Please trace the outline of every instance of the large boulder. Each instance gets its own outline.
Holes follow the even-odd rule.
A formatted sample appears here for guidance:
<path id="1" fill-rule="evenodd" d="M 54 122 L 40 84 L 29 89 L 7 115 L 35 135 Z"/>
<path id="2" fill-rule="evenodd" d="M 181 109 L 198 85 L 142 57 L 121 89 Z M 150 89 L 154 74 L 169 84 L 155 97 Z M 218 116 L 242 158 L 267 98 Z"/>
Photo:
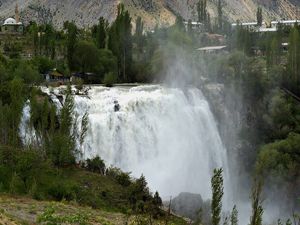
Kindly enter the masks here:
<path id="1" fill-rule="evenodd" d="M 173 212 L 178 215 L 189 218 L 195 221 L 199 218 L 199 213 L 201 208 L 201 213 L 202 221 L 208 220 L 206 219 L 207 215 L 209 215 L 210 205 L 210 203 L 208 202 L 203 201 L 203 200 L 200 194 L 186 193 L 180 193 L 179 195 L 172 200 L 171 208 L 172 212 Z"/>

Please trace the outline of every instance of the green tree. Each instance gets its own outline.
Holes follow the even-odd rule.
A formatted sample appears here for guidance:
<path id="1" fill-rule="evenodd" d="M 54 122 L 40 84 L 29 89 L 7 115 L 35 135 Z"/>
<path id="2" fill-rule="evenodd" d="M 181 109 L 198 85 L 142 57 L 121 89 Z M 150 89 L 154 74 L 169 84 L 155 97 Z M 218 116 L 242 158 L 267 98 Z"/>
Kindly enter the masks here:
<path id="1" fill-rule="evenodd" d="M 281 45 L 276 35 L 275 37 L 273 37 L 270 43 L 271 44 L 268 44 L 266 53 L 267 59 L 267 64 L 268 68 L 270 68 L 275 65 L 278 65 L 280 62 L 280 49 Z"/>
<path id="2" fill-rule="evenodd" d="M 96 158 L 91 159 L 87 159 L 86 162 L 87 166 L 86 164 L 88 170 L 93 172 L 95 173 L 99 173 L 103 175 L 105 174 L 106 167 L 104 161 L 98 156 L 94 157 Z"/>
<path id="3" fill-rule="evenodd" d="M 51 24 L 41 25 L 40 36 L 40 42 L 44 49 L 44 55 L 48 56 L 46 57 L 52 57 L 50 58 L 54 59 L 56 52 L 55 53 L 56 43 L 56 32 L 54 28 Z"/>
<path id="4" fill-rule="evenodd" d="M 237 40 L 236 46 L 239 51 L 241 51 L 247 55 L 251 55 L 252 51 L 251 52 L 251 48 L 253 45 L 253 41 L 251 32 L 246 28 L 240 25 L 237 25 L 236 34 L 236 42 Z"/>
<path id="5" fill-rule="evenodd" d="M 197 4 L 197 10 L 198 18 L 198 22 L 200 22 L 205 25 L 204 26 L 207 31 L 210 31 L 211 27 L 210 20 L 210 16 L 207 10 L 207 0 L 199 0 L 199 2 Z"/>
<path id="6" fill-rule="evenodd" d="M 39 56 L 34 58 L 33 57 L 32 64 L 38 68 L 38 72 L 41 74 L 44 74 L 48 72 L 55 67 L 55 62 L 47 57 L 43 56 Z"/>
<path id="7" fill-rule="evenodd" d="M 263 20 L 262 9 L 263 8 L 259 7 L 258 6 L 256 15 L 257 19 L 257 24 L 258 26 L 262 26 Z"/>
<path id="8" fill-rule="evenodd" d="M 187 33 L 190 35 L 193 33 L 192 22 L 191 18 L 190 20 L 189 18 L 187 28 Z"/>
<path id="9" fill-rule="evenodd" d="M 300 37 L 298 29 L 296 27 L 291 30 L 289 38 L 289 43 L 288 62 L 288 70 L 289 74 L 288 78 L 289 78 L 286 82 L 290 90 L 294 91 L 299 93 L 298 88 L 299 84 L 300 68 Z"/>
<path id="10" fill-rule="evenodd" d="M 185 32 L 185 27 L 183 22 L 183 18 L 182 17 L 178 15 L 176 18 L 175 23 L 175 25 L 176 29 L 180 31 L 181 32 Z"/>
<path id="11" fill-rule="evenodd" d="M 135 31 L 134 38 L 137 48 L 137 60 L 142 60 L 143 51 L 145 42 L 145 38 L 143 34 L 144 30 L 144 24 L 141 17 L 139 15 L 136 20 L 136 27 Z"/>
<path id="12" fill-rule="evenodd" d="M 230 225 L 238 225 L 238 211 L 236 205 L 234 205 L 234 206 L 231 213 L 230 218 Z"/>
<path id="13" fill-rule="evenodd" d="M 54 165 L 59 167 L 67 165 L 71 165 L 75 163 L 75 158 L 79 155 L 75 145 L 75 139 L 76 137 L 74 128 L 76 127 L 76 122 L 77 122 L 73 116 L 74 108 L 74 100 L 71 92 L 71 88 L 72 87 L 68 86 L 66 93 L 65 101 L 60 113 L 60 123 L 59 130 L 55 131 L 50 137 L 50 139 L 46 143 L 47 152 L 51 159 Z"/>
<path id="14" fill-rule="evenodd" d="M 101 74 L 100 78 L 102 78 L 106 75 L 105 74 L 111 73 L 116 77 L 115 81 L 117 81 L 117 59 L 110 50 L 106 49 L 100 49 L 99 52 L 99 61 L 97 65 L 96 66 L 96 71 L 100 76 Z"/>
<path id="15" fill-rule="evenodd" d="M 222 198 L 224 193 L 223 190 L 223 175 L 222 177 L 223 170 L 221 167 L 220 169 L 216 169 L 214 170 L 214 174 L 211 180 L 212 194 L 211 213 L 212 211 L 212 225 L 220 225 L 222 206 Z"/>
<path id="16" fill-rule="evenodd" d="M 19 78 L 13 78 L 15 79 L 10 82 L 9 88 L 9 92 L 11 101 L 9 108 L 8 114 L 9 124 L 10 122 L 9 131 L 9 143 L 13 145 L 14 146 L 16 146 L 20 144 L 19 135 L 19 127 L 21 119 L 23 106 L 25 101 L 24 98 L 24 89 L 25 89 L 23 81 Z"/>
<path id="17" fill-rule="evenodd" d="M 222 0 L 218 0 L 218 6 L 217 4 L 218 14 L 218 30 L 221 32 L 223 32 L 223 9 Z"/>
<path id="18" fill-rule="evenodd" d="M 73 60 L 74 54 L 78 40 L 78 29 L 74 22 L 65 22 L 64 27 L 66 31 L 66 40 L 67 56 L 67 60 L 69 68 L 72 71 L 74 69 L 75 65 Z"/>
<path id="19" fill-rule="evenodd" d="M 17 77 L 21 79 L 27 84 L 36 84 L 40 82 L 42 78 L 37 69 L 27 62 L 20 61 L 17 67 L 14 71 L 15 78 L 16 77 Z"/>
<path id="20" fill-rule="evenodd" d="M 123 4 L 118 5 L 118 12 L 116 20 L 114 21 L 109 30 L 109 36 L 108 47 L 113 53 L 117 57 L 118 65 L 118 71 L 119 79 L 125 82 L 132 81 L 133 77 L 130 76 L 131 72 L 132 58 L 132 47 L 133 49 L 132 39 L 131 28 L 132 30 L 131 22 L 131 18 L 129 12 L 125 9 Z"/>
<path id="21" fill-rule="evenodd" d="M 79 41 L 77 45 L 75 47 L 74 54 L 73 56 L 74 68 L 81 72 L 85 73 L 86 72 L 96 72 L 96 67 L 99 62 L 99 51 L 96 46 L 93 42 L 83 41 Z"/>
<path id="22" fill-rule="evenodd" d="M 98 48 L 103 49 L 106 47 L 107 33 L 108 25 L 108 21 L 104 18 L 102 17 L 101 16 L 97 25 L 93 26 L 92 31 L 92 35 L 95 40 L 96 44 Z"/>
<path id="23" fill-rule="evenodd" d="M 205 23 L 206 23 L 207 15 L 207 0 L 200 0 L 197 4 L 198 21 L 198 22 Z"/>
<path id="24" fill-rule="evenodd" d="M 156 191 L 153 198 L 153 202 L 155 206 L 160 207 L 162 206 L 162 199 L 160 197 L 158 192 Z"/>
<path id="25" fill-rule="evenodd" d="M 39 40 L 40 42 L 38 32 L 38 27 L 37 23 L 33 22 L 30 22 L 30 25 L 27 27 L 28 33 L 30 37 L 30 38 L 33 42 L 34 51 L 34 55 L 37 56 L 39 51 L 39 43 L 40 45 Z"/>
<path id="26" fill-rule="evenodd" d="M 261 181 L 259 181 L 255 180 L 254 185 L 252 189 L 252 197 L 251 195 L 252 203 L 252 212 L 250 220 L 250 225 L 262 225 L 262 219 L 263 211 L 261 199 L 262 184 Z"/>

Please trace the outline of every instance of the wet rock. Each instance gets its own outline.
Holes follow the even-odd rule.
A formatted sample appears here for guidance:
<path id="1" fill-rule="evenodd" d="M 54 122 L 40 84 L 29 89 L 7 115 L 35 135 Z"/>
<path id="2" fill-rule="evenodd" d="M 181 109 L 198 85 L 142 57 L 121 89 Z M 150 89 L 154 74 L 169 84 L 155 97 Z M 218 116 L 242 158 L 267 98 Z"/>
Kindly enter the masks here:
<path id="1" fill-rule="evenodd" d="M 119 101 L 114 101 L 114 111 L 116 112 L 120 111 L 120 106 L 118 102 Z"/>

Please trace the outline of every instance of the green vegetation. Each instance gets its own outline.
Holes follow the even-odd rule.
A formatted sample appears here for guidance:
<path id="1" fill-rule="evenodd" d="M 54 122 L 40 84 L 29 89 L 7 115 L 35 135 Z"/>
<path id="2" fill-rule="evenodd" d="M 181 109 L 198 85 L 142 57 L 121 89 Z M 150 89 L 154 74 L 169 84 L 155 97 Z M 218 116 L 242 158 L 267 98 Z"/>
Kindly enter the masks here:
<path id="1" fill-rule="evenodd" d="M 231 213 L 230 218 L 230 225 L 238 225 L 238 211 L 236 205 L 234 205 L 234 206 Z"/>
<path id="2" fill-rule="evenodd" d="M 258 26 L 262 26 L 263 22 L 262 8 L 260 7 L 258 7 L 257 10 L 257 15 L 256 13 L 257 20 L 257 24 Z"/>
<path id="3" fill-rule="evenodd" d="M 95 224 L 103 224 L 107 225 L 120 224 L 142 224 L 139 222 L 143 221 L 143 224 L 149 224 L 150 220 L 147 215 L 137 215 L 125 213 L 121 213 L 112 211 L 100 210 L 78 205 L 76 202 L 68 202 L 64 201 L 60 202 L 38 201 L 25 197 L 14 197 L 6 195 L 0 195 L 0 221 L 8 225 L 35 224 L 53 224 L 57 225 L 64 224 L 84 224 L 88 225 Z M 184 220 L 173 216 L 170 216 L 170 224 L 186 224 Z M 151 220 L 151 224 L 165 224 L 164 219 Z"/>
<path id="4" fill-rule="evenodd" d="M 219 225 L 221 220 L 222 204 L 222 198 L 224 193 L 223 190 L 223 175 L 222 177 L 223 170 L 221 169 L 215 169 L 214 172 L 214 174 L 211 180 L 212 192 L 212 201 L 211 205 L 212 219 L 212 224 L 215 225 Z"/>
<path id="5" fill-rule="evenodd" d="M 261 197 L 262 185 L 260 181 L 256 181 L 255 180 L 254 185 L 252 192 L 252 213 L 250 221 L 250 225 L 262 225 L 263 208 L 262 206 Z"/>

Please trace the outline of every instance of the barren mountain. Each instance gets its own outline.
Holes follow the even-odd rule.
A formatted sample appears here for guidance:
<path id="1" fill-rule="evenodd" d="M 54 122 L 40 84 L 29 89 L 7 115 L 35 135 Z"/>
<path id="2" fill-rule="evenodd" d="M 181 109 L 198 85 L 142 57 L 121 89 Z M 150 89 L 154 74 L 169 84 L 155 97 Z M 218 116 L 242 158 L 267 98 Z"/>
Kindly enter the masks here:
<path id="1" fill-rule="evenodd" d="M 56 26 L 61 27 L 64 21 L 68 20 L 70 21 L 74 20 L 80 27 L 88 27 L 95 23 L 101 15 L 111 21 L 116 17 L 117 7 L 119 0 L 17 0 L 0 0 L 0 19 L 4 19 L 8 17 L 14 16 L 14 9 L 17 2 L 21 12 L 21 18 L 25 23 L 34 20 L 40 22 L 52 21 Z M 180 14 L 186 19 L 196 19 L 197 15 L 196 8 L 196 4 L 199 0 L 124 0 L 122 1 L 129 10 L 134 18 L 138 16 L 142 16 L 148 28 L 153 28 L 156 24 L 163 25 L 168 25 L 174 23 L 175 14 Z M 278 19 L 295 19 L 300 13 L 299 8 L 300 4 L 299 0 L 224 0 L 224 15 L 231 21 L 239 20 L 244 21 L 255 20 L 257 6 L 263 7 L 263 12 L 265 20 Z M 217 0 L 208 0 L 209 12 L 213 18 L 216 14 L 216 6 Z"/>

